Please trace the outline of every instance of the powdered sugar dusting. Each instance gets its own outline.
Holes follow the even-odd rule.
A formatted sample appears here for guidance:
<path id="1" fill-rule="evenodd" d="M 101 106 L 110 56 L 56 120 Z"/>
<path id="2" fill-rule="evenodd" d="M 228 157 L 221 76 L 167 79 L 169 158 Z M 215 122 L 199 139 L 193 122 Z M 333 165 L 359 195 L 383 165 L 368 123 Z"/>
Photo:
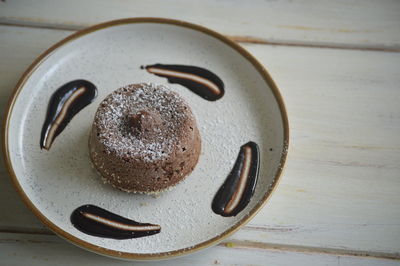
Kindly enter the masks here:
<path id="1" fill-rule="evenodd" d="M 97 137 L 100 143 L 105 146 L 106 152 L 122 155 L 126 154 L 132 158 L 147 161 L 156 161 L 165 158 L 173 151 L 173 147 L 177 144 L 180 137 L 179 134 L 184 134 L 180 128 L 186 123 L 193 120 L 194 118 L 186 102 L 176 93 L 170 90 L 165 85 L 158 85 L 150 83 L 128 85 L 118 89 L 104 99 L 96 113 L 94 123 L 97 133 Z M 141 133 L 136 135 L 129 126 L 129 117 L 143 111 L 153 113 L 160 117 L 162 124 L 156 128 L 152 128 L 152 134 Z"/>

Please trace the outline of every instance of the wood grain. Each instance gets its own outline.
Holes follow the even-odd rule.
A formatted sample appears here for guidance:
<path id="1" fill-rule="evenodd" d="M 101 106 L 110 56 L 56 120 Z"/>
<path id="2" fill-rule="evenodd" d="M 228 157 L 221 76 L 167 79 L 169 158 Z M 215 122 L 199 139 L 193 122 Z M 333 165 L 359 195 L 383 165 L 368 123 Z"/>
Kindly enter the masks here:
<path id="1" fill-rule="evenodd" d="M 365 266 L 372 265 L 382 265 L 386 266 L 399 265 L 399 261 L 385 259 L 369 258 L 354 256 L 340 256 L 328 254 L 312 254 L 301 252 L 285 251 L 273 249 L 243 249 L 236 247 L 234 245 L 220 245 L 194 254 L 171 260 L 156 262 L 152 262 L 151 265 L 227 265 L 294 265 L 325 265 L 329 266 L 346 265 L 361 265 Z M 14 234 L 0 233 L 0 256 L 4 265 L 61 265 L 108 265 L 149 265 L 149 262 L 129 262 L 119 261 L 104 257 L 85 251 L 74 246 L 55 236 L 36 236 L 20 234 Z"/>
<path id="2" fill-rule="evenodd" d="M 184 20 L 209 27 L 224 34 L 243 39 L 276 44 L 304 45 L 369 49 L 400 50 L 400 20 L 398 15 L 400 11 L 400 2 L 391 0 L 376 1 L 372 0 L 331 1 L 327 0 L 297 1 L 286 0 L 266 1 L 261 0 L 249 1 L 225 1 L 204 0 L 200 3 L 193 1 L 175 0 L 166 2 L 157 0 L 137 1 L 115 0 L 57 1 L 47 0 L 33 1 L 26 0 L 22 1 L 10 1 L 0 2 L 0 22 L 8 24 L 21 24 L 34 26 L 76 30 L 82 27 L 109 20 L 126 17 L 163 17 Z"/>
<path id="3" fill-rule="evenodd" d="M 270 72 L 280 88 L 286 102 L 291 126 L 291 144 L 286 169 L 281 183 L 269 202 L 251 222 L 227 241 L 260 243 L 264 245 L 284 247 L 300 246 L 307 250 L 341 250 L 342 254 L 378 255 L 389 258 L 399 258 L 400 249 L 400 181 L 399 177 L 400 145 L 400 111 L 398 107 L 400 100 L 400 53 L 391 53 L 291 47 L 281 47 L 246 44 L 246 48 L 260 60 Z M 19 76 L 37 55 L 56 41 L 68 35 L 69 31 L 21 28 L 2 26 L 0 30 L 0 55 L 1 61 L 8 63 L 0 65 L 0 108 L 4 109 L 4 104 Z M 0 213 L 0 228 L 9 232 L 47 232 L 34 216 L 28 212 L 13 189 L 2 165 L 0 169 Z"/>

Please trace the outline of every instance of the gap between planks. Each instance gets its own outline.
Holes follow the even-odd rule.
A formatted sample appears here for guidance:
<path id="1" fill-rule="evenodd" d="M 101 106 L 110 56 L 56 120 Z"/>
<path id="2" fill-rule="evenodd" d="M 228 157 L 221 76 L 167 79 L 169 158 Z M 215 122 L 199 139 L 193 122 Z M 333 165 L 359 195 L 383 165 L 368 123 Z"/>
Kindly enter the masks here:
<path id="1" fill-rule="evenodd" d="M 252 249 L 273 250 L 284 251 L 288 252 L 316 254 L 323 254 L 339 256 L 364 257 L 379 259 L 400 260 L 400 253 L 393 253 L 370 251 L 366 251 L 354 250 L 335 248 L 327 248 L 308 246 L 291 245 L 281 244 L 265 243 L 249 241 L 231 240 L 227 240 L 217 245 L 224 246 L 229 248 L 246 249 Z"/>
<path id="2" fill-rule="evenodd" d="M 286 41 L 280 40 L 268 40 L 260 38 L 248 36 L 224 35 L 227 37 L 235 41 L 240 43 L 255 44 L 265 45 L 284 46 L 299 47 L 318 48 L 335 49 L 354 50 L 369 51 L 392 52 L 400 52 L 400 46 L 385 46 L 362 44 L 356 45 L 340 43 L 336 44 L 321 42 Z M 58 30 L 75 31 L 91 26 L 90 25 L 68 24 L 51 23 L 23 20 L 14 19 L 6 18 L 0 18 L 0 25 L 9 26 L 13 26 L 33 28 Z"/>
<path id="3" fill-rule="evenodd" d="M 373 258 L 377 259 L 400 260 L 400 253 L 393 253 L 370 251 L 351 250 L 347 249 L 335 248 L 326 248 L 309 246 L 291 245 L 258 242 L 252 241 L 235 240 L 233 239 L 231 240 L 227 239 L 217 245 L 228 248 L 239 249 L 253 249 L 268 250 L 292 252 L 298 253 L 321 254 L 333 255 L 340 256 L 363 257 Z M 0 233 L 26 234 L 29 235 L 44 235 L 57 236 L 52 232 L 45 229 L 31 229 L 23 228 L 25 229 L 17 228 L 0 228 Z M 15 241 L 19 241 L 15 239 L 0 239 L 0 243 L 6 241 L 6 242 Z M 30 242 L 40 243 L 42 240 L 35 240 Z"/>

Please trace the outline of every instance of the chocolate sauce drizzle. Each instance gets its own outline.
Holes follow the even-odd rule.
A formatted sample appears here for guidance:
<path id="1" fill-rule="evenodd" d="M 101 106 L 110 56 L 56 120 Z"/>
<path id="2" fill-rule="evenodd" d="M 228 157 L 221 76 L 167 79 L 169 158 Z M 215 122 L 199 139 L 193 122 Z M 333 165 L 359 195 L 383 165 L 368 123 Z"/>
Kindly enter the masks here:
<path id="1" fill-rule="evenodd" d="M 247 206 L 254 193 L 258 178 L 259 168 L 259 148 L 257 144 L 251 141 L 241 146 L 238 156 L 232 169 L 225 181 L 216 194 L 212 203 L 212 209 L 215 213 L 225 217 L 235 216 Z"/>
<path id="2" fill-rule="evenodd" d="M 55 91 L 51 97 L 48 106 L 46 117 L 42 129 L 40 141 L 40 145 L 41 149 L 49 150 L 54 140 L 65 128 L 74 116 L 81 110 L 93 101 L 97 95 L 97 88 L 91 82 L 84 80 L 75 80 L 65 84 Z"/>
<path id="3" fill-rule="evenodd" d="M 148 72 L 158 76 L 167 78 L 168 82 L 172 83 L 176 83 L 184 86 L 196 94 L 205 99 L 211 101 L 215 101 L 221 98 L 224 94 L 224 83 L 217 75 L 206 69 L 194 66 L 182 65 L 175 65 L 155 64 L 153 65 L 143 66 L 140 68 L 148 70 Z"/>
<path id="4" fill-rule="evenodd" d="M 127 239 L 143 237 L 153 235 L 159 233 L 161 230 L 161 226 L 148 223 L 140 223 L 123 217 L 96 206 L 92 205 L 83 205 L 72 212 L 70 219 L 72 224 L 80 231 L 93 236 L 117 239 Z"/>

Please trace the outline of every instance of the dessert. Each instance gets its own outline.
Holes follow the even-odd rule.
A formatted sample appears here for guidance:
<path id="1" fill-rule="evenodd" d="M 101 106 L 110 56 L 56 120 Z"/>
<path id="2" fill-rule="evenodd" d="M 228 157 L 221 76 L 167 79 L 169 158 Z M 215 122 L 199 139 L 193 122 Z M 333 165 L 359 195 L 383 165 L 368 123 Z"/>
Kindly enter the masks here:
<path id="1" fill-rule="evenodd" d="M 166 86 L 147 83 L 128 85 L 118 89 L 106 97 L 97 109 L 92 127 L 89 143 L 91 159 L 95 168 L 106 182 L 123 191 L 145 193 L 157 193 L 175 185 L 191 173 L 197 163 L 201 148 L 201 140 L 196 121 L 188 104 L 176 93 L 170 90 Z"/>

